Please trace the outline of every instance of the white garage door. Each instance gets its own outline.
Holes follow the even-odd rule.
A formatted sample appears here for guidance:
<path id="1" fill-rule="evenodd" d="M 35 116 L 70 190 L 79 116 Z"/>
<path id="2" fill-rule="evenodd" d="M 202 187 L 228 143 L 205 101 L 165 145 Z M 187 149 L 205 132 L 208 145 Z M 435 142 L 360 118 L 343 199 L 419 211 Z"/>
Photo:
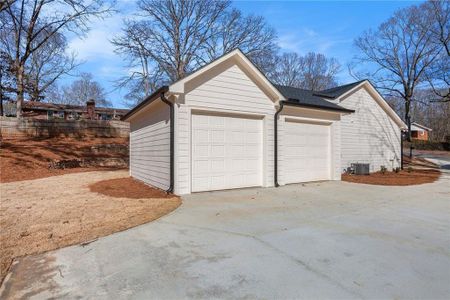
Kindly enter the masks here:
<path id="1" fill-rule="evenodd" d="M 258 186 L 262 185 L 262 120 L 258 119 L 242 118 L 224 116 L 193 114 L 192 117 L 192 192 L 226 189 L 245 187 Z"/>
<path id="2" fill-rule="evenodd" d="M 331 175 L 330 168 L 330 124 L 326 123 L 308 122 L 310 123 L 287 120 L 283 125 L 283 131 L 279 145 L 280 182 L 285 184 L 303 182 L 325 180 L 329 180 Z"/>

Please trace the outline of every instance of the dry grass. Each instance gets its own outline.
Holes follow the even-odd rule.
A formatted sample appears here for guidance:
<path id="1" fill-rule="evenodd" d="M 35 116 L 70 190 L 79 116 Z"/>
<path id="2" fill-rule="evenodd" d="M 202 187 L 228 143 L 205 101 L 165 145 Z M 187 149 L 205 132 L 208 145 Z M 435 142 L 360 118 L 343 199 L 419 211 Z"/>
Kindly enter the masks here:
<path id="1" fill-rule="evenodd" d="M 392 172 L 386 172 L 384 175 L 380 172 L 371 173 L 370 175 L 354 175 L 342 174 L 342 180 L 348 182 L 368 184 L 378 185 L 397 186 L 401 186 L 414 185 L 434 182 L 439 178 L 441 174 L 439 170 L 423 169 L 415 169 L 410 172 L 403 170 L 398 173 Z"/>
<path id="2" fill-rule="evenodd" d="M 130 179 L 115 180 L 119 178 L 128 177 L 128 171 L 105 171 L 101 172 L 89 172 L 81 174 L 69 174 L 28 181 L 5 183 L 0 184 L 1 195 L 0 218 L 0 279 L 4 277 L 11 262 L 14 257 L 38 253 L 70 245 L 84 242 L 154 220 L 172 211 L 180 205 L 181 201 L 178 197 L 161 195 L 162 192 L 139 183 L 129 185 Z M 159 195 L 164 197 L 152 198 L 125 198 L 123 193 L 118 198 L 91 192 L 88 186 L 94 182 L 113 179 L 123 190 L 132 187 L 135 194 L 134 189 L 140 189 L 139 193 L 143 195 Z"/>
<path id="3" fill-rule="evenodd" d="M 54 160 L 73 159 L 95 157 L 126 157 L 126 154 L 93 154 L 91 150 L 91 146 L 103 144 L 111 144 L 126 145 L 129 139 L 123 138 L 84 138 L 80 139 L 74 138 L 9 138 L 1 140 L 0 163 L 1 176 L 0 177 L 0 182 L 11 182 L 42 178 L 70 173 L 83 172 L 94 170 L 105 170 L 109 168 L 85 168 L 63 169 L 49 169 L 49 163 Z"/>

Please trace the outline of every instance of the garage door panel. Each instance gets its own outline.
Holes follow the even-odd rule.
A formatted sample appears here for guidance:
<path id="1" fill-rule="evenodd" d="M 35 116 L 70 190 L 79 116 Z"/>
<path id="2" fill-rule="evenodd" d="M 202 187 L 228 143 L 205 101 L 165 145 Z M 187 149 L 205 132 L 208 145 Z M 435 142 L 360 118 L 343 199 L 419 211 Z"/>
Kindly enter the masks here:
<path id="1" fill-rule="evenodd" d="M 231 117 L 229 116 L 205 115 L 199 115 L 193 114 L 192 117 L 192 192 L 225 189 L 253 186 L 260 186 L 262 183 L 262 120 Z"/>
<path id="2" fill-rule="evenodd" d="M 285 184 L 292 183 L 325 180 L 330 180 L 331 172 L 330 158 L 331 160 L 330 145 L 331 141 L 330 134 L 330 125 L 326 124 L 305 123 L 284 121 L 283 126 L 283 133 L 280 138 L 279 152 L 283 159 L 280 162 L 280 176 L 281 182 Z"/>

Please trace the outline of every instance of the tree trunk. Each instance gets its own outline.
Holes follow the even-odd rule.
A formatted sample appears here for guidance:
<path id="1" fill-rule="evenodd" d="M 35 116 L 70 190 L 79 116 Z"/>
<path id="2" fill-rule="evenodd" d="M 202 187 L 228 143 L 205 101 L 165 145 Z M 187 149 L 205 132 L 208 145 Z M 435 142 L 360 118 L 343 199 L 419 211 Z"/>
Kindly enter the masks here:
<path id="1" fill-rule="evenodd" d="M 408 97 L 406 97 L 405 100 L 405 121 L 408 128 L 407 137 L 407 141 L 410 142 L 411 142 L 411 122 L 410 111 L 411 99 Z"/>
<path id="2" fill-rule="evenodd" d="M 17 68 L 16 79 L 17 77 L 17 87 L 16 108 L 16 117 L 18 118 L 22 118 L 22 106 L 24 99 L 24 66 L 20 64 Z"/>
<path id="3" fill-rule="evenodd" d="M 410 111 L 411 101 L 411 97 L 407 96 L 405 98 L 405 121 L 408 129 L 407 134 L 407 140 L 410 144 L 409 158 L 412 159 L 412 153 L 413 147 L 411 141 L 412 141 L 411 134 L 411 122 Z"/>

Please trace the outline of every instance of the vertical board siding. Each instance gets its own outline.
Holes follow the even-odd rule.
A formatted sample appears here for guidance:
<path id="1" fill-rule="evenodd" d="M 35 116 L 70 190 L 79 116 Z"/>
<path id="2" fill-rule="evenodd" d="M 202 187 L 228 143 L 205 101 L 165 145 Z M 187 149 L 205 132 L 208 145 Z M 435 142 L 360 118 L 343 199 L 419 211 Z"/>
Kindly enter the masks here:
<path id="1" fill-rule="evenodd" d="M 169 108 L 166 104 L 159 102 L 151 105 L 133 118 L 130 123 L 130 175 L 135 178 L 142 181 L 147 184 L 163 189 L 168 189 L 170 181 L 170 135 Z"/>
<path id="2" fill-rule="evenodd" d="M 400 166 L 400 128 L 375 100 L 366 89 L 362 88 L 339 103 L 343 107 L 355 110 L 355 113 L 348 115 L 342 117 L 341 126 L 341 143 L 342 171 L 353 163 L 369 163 L 371 172 L 379 171 L 382 166 L 392 169 Z"/>
<path id="3" fill-rule="evenodd" d="M 225 69 L 216 76 L 209 78 L 204 82 L 187 93 L 184 98 L 185 103 L 176 106 L 176 175 L 175 193 L 179 194 L 186 194 L 191 192 L 191 117 L 193 108 L 216 111 L 245 114 L 245 113 L 262 115 L 264 119 L 263 146 L 263 158 L 264 164 L 263 173 L 263 186 L 273 186 L 273 115 L 275 112 L 274 104 L 269 98 L 237 65 L 234 65 Z"/>

